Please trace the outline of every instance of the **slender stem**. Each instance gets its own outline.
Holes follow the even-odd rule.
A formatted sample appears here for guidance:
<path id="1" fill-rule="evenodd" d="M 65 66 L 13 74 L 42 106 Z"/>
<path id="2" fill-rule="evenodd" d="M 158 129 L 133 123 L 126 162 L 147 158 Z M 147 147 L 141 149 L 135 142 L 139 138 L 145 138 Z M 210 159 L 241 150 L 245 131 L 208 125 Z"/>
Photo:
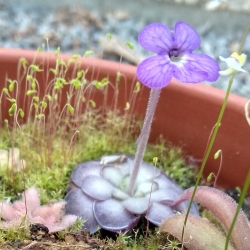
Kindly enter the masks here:
<path id="1" fill-rule="evenodd" d="M 244 201 L 244 199 L 247 193 L 249 185 L 250 185 L 250 170 L 249 170 L 245 181 L 244 184 L 243 189 L 241 192 L 240 199 L 239 199 L 237 208 L 233 219 L 227 234 L 225 246 L 224 250 L 227 250 L 229 245 L 230 237 L 234 228 L 234 226 L 235 224 L 239 213 Z M 250 29 L 250 21 L 249 21 L 241 42 L 240 47 L 238 53 L 240 55 L 248 33 Z"/>
<path id="2" fill-rule="evenodd" d="M 229 80 L 229 82 L 220 112 L 214 129 L 208 146 L 205 152 L 205 155 L 200 169 L 198 173 L 197 178 L 192 196 L 190 200 L 186 215 L 185 217 L 184 224 L 182 231 L 182 241 L 181 239 L 182 245 L 182 250 L 183 248 L 183 244 L 185 229 L 187 221 L 195 194 L 201 178 L 204 169 L 208 158 L 209 156 L 216 137 L 225 109 L 230 92 L 231 88 L 236 72 L 233 72 Z M 249 33 L 250 27 L 250 21 L 249 21 L 241 42 L 238 52 L 238 54 L 241 54 L 243 46 L 245 42 L 248 31 Z"/>
<path id="3" fill-rule="evenodd" d="M 225 246 L 224 250 L 227 250 L 228 248 L 230 237 L 231 235 L 235 224 L 239 213 L 244 201 L 244 199 L 246 195 L 248 188 L 250 184 L 250 170 L 249 170 L 245 181 L 244 183 L 243 190 L 241 192 L 240 198 L 238 204 L 235 214 L 227 234 Z"/>
<path id="4" fill-rule="evenodd" d="M 243 36 L 239 47 L 238 54 L 240 55 L 242 51 L 243 47 L 244 44 L 248 33 L 250 29 L 250 21 L 249 21 L 246 29 Z"/>
<path id="5" fill-rule="evenodd" d="M 216 137 L 219 127 L 221 123 L 222 118 L 225 110 L 228 98 L 231 88 L 235 74 L 236 73 L 233 73 L 230 78 L 226 93 L 217 121 L 210 140 L 209 144 L 205 153 L 205 155 L 202 164 L 198 173 L 195 185 L 189 204 L 185 218 L 184 223 L 184 225 L 182 231 L 182 245 L 183 243 L 185 228 L 192 203 L 194 199 L 195 194 L 201 178 L 203 172 L 208 158 L 209 156 Z"/>
<path id="6" fill-rule="evenodd" d="M 154 113 L 160 96 L 161 89 L 151 89 L 150 94 L 149 100 L 147 108 L 146 114 L 141 132 L 138 140 L 137 141 L 137 150 L 135 155 L 134 166 L 131 174 L 127 192 L 130 195 L 132 195 L 135 187 L 136 180 L 143 157 L 145 151 L 149 136 Z"/>

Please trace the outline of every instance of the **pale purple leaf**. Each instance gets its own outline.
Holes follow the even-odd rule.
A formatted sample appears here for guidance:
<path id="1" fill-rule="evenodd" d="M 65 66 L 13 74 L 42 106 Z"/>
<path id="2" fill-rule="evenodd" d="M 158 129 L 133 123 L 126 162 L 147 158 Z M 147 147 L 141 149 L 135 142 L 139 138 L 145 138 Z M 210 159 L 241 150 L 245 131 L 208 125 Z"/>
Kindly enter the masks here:
<path id="1" fill-rule="evenodd" d="M 166 173 L 161 172 L 159 176 L 155 179 L 154 180 L 158 185 L 159 189 L 167 189 L 171 188 L 171 189 L 175 190 L 176 193 L 181 194 L 183 191 L 183 189 L 175 182 L 170 177 L 165 174 Z"/>
<path id="2" fill-rule="evenodd" d="M 138 222 L 140 218 L 140 214 L 138 217 L 134 215 L 124 208 L 120 202 L 114 199 L 107 199 L 109 200 L 101 201 L 95 201 L 93 206 L 94 214 L 96 220 L 101 227 L 101 228 L 114 232 L 125 231 L 129 230 L 135 226 Z"/>
<path id="3" fill-rule="evenodd" d="M 149 198 L 150 196 L 151 201 L 154 202 L 159 202 L 166 199 L 166 200 L 170 200 L 174 201 L 179 197 L 180 193 L 176 192 L 176 190 L 171 188 L 167 189 L 159 189 L 155 191 L 150 194 L 150 193 L 145 197 Z"/>
<path id="4" fill-rule="evenodd" d="M 129 196 L 126 192 L 121 190 L 122 189 L 114 188 L 113 187 L 112 196 L 112 197 L 116 198 L 118 200 L 124 200 L 129 198 Z"/>
<path id="5" fill-rule="evenodd" d="M 136 197 L 140 197 L 144 196 L 149 193 L 151 193 L 157 190 L 158 188 L 158 184 L 153 181 L 146 181 L 144 182 L 140 182 L 137 186 L 133 196 Z"/>
<path id="6" fill-rule="evenodd" d="M 161 172 L 158 168 L 144 162 L 142 162 L 140 166 L 137 178 L 137 183 L 148 181 L 151 181 L 158 177 L 161 173 Z"/>
<path id="7" fill-rule="evenodd" d="M 148 198 L 144 197 L 140 197 L 134 198 L 136 197 L 130 197 L 122 202 L 122 205 L 128 210 L 132 213 L 135 214 L 142 214 L 146 212 L 150 205 L 149 200 Z"/>
<path id="8" fill-rule="evenodd" d="M 174 214 L 175 214 L 174 210 L 170 208 L 170 207 L 163 204 L 157 203 L 156 202 L 152 204 L 148 212 L 145 217 L 147 219 L 152 223 L 157 226 L 158 226 L 165 220 Z"/>
<path id="9" fill-rule="evenodd" d="M 95 199 L 100 200 L 105 200 L 111 197 L 114 186 L 111 185 L 110 182 L 109 182 L 101 177 L 95 176 L 91 176 L 91 175 L 83 179 L 83 181 L 81 187 L 82 191 L 89 196 Z"/>
<path id="10" fill-rule="evenodd" d="M 101 174 L 104 178 L 115 186 L 118 187 L 122 181 L 123 177 L 122 173 L 120 172 L 118 168 L 116 168 L 113 166 L 104 166 L 101 171 Z"/>
<path id="11" fill-rule="evenodd" d="M 65 199 L 67 203 L 65 209 L 65 214 L 69 215 L 67 214 L 75 215 L 81 218 L 84 222 L 83 228 L 87 229 L 91 234 L 95 233 L 98 229 L 98 225 L 97 222 L 94 217 L 93 212 L 93 202 L 94 200 L 90 198 L 81 191 L 81 189 L 73 189 L 75 190 L 72 190 L 66 195 Z"/>
<path id="12" fill-rule="evenodd" d="M 82 183 L 82 180 L 86 177 L 90 175 L 99 176 L 100 176 L 100 169 L 101 167 L 99 162 L 97 161 L 89 161 L 87 162 L 83 162 L 85 163 L 78 164 L 74 170 L 71 175 L 71 179 L 76 186 L 80 187 Z"/>

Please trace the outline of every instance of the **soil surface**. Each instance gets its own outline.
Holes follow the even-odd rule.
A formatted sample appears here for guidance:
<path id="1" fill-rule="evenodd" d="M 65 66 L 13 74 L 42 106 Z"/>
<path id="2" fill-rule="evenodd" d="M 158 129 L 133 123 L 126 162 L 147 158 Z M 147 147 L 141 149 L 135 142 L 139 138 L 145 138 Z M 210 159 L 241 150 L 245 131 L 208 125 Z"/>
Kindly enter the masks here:
<path id="1" fill-rule="evenodd" d="M 63 239 L 59 239 L 56 235 L 43 235 L 40 239 L 32 240 L 27 240 L 23 242 L 17 241 L 0 246 L 0 250 L 11 250 L 21 249 L 23 250 L 30 249 L 36 250 L 34 249 L 45 250 L 57 250 L 61 249 L 70 250 L 80 250 L 84 249 L 88 250 L 93 249 L 104 249 L 104 241 L 97 239 L 99 238 L 90 237 L 87 233 L 83 232 L 76 234 L 66 234 Z"/>

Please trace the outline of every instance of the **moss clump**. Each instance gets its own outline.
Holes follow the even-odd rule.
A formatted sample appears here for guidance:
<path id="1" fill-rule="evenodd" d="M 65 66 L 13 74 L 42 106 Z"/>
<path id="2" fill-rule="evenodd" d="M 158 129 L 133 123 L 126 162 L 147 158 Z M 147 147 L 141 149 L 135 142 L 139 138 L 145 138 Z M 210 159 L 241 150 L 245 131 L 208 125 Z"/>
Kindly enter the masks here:
<path id="1" fill-rule="evenodd" d="M 0 168 L 0 198 L 3 199 L 9 198 L 16 199 L 25 188 L 32 186 L 37 187 L 41 196 L 42 203 L 46 203 L 52 199 L 61 199 L 64 197 L 67 185 L 70 175 L 76 164 L 85 161 L 98 158 L 104 155 L 120 152 L 128 154 L 134 155 L 136 147 L 135 144 L 135 138 L 131 133 L 121 134 L 123 123 L 123 115 L 109 113 L 105 118 L 99 119 L 95 111 L 82 116 L 83 121 L 88 117 L 89 123 L 83 122 L 76 134 L 69 129 L 67 133 L 59 130 L 52 139 L 50 135 L 46 131 L 42 131 L 43 136 L 38 136 L 42 132 L 31 130 L 32 124 L 25 125 L 11 132 L 11 137 L 8 130 L 2 128 L 0 132 L 0 140 L 6 149 L 14 145 L 20 149 L 22 158 L 26 160 L 27 164 L 25 168 L 20 172 L 15 172 L 8 168 Z M 149 144 L 145 156 L 145 160 L 152 163 L 153 157 L 157 156 L 160 160 L 157 166 L 161 168 L 182 186 L 187 187 L 194 178 L 195 175 L 193 170 L 190 166 L 186 165 L 180 149 L 167 146 L 162 138 L 155 144 Z"/>
<path id="2" fill-rule="evenodd" d="M 122 153 L 134 155 L 136 148 L 135 141 L 142 123 L 135 120 L 128 106 L 126 112 L 120 113 L 115 104 L 113 109 L 105 107 L 98 108 L 93 99 L 87 99 L 87 90 L 94 86 L 105 95 L 105 90 L 110 83 L 106 78 L 100 81 L 88 81 L 85 77 L 86 71 L 79 69 L 76 55 L 68 63 L 58 59 L 55 68 L 49 70 L 48 74 L 54 74 L 47 91 L 42 97 L 39 93 L 39 83 L 36 78 L 36 74 L 48 70 L 36 65 L 28 65 L 24 58 L 20 60 L 20 75 L 24 76 L 26 89 L 26 94 L 23 98 L 30 104 L 29 110 L 18 106 L 19 101 L 12 97 L 14 92 L 21 88 L 17 80 L 7 80 L 7 87 L 2 90 L 1 101 L 7 100 L 10 107 L 6 107 L 10 116 L 9 120 L 14 122 L 11 127 L 6 119 L 4 125 L 0 130 L 0 149 L 9 149 L 15 147 L 20 149 L 21 156 L 26 162 L 26 166 L 17 171 L 9 167 L 0 167 L 0 200 L 7 199 L 11 201 L 18 199 L 23 191 L 29 187 L 34 186 L 38 189 L 42 205 L 54 199 L 58 200 L 64 198 L 71 173 L 77 163 L 98 158 L 104 155 L 116 153 Z M 193 168 L 185 163 L 181 149 L 173 147 L 161 138 L 154 144 L 148 144 L 144 159 L 152 164 L 154 157 L 158 157 L 157 167 L 161 168 L 184 188 L 192 185 L 195 177 L 195 172 Z M 137 239 L 134 235 L 132 243 L 127 236 L 119 236 L 115 244 L 130 247 L 134 244 L 138 245 L 138 249 L 144 249 L 139 246 L 145 247 L 142 231 Z M 20 228 L 16 234 L 11 231 L 5 232 L 0 230 L 0 240 L 26 239 L 27 235 Z M 152 231 L 149 235 L 147 244 L 158 244 L 157 233 Z M 64 79 L 70 65 L 76 63 L 75 71 L 71 79 Z M 138 82 L 134 89 L 132 100 L 140 90 Z M 66 103 L 60 103 L 61 95 L 67 95 Z M 19 121 L 26 117 L 27 123 L 23 124 Z M 118 82 L 112 84 L 112 88 L 119 86 Z M 66 85 L 67 91 L 63 91 Z"/>

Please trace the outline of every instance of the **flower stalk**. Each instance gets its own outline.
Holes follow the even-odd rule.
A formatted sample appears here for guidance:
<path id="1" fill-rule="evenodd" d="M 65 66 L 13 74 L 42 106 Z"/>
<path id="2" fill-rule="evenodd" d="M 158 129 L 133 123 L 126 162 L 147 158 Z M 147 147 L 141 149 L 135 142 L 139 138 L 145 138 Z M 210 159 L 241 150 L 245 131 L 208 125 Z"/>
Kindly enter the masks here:
<path id="1" fill-rule="evenodd" d="M 207 149 L 206 149 L 204 158 L 202 164 L 198 173 L 197 178 L 195 185 L 189 204 L 187 212 L 185 217 L 184 224 L 182 232 L 182 238 L 181 243 L 182 241 L 182 248 L 183 246 L 185 229 L 187 222 L 192 203 L 194 199 L 197 188 L 200 182 L 201 177 L 205 167 L 207 161 L 214 143 L 222 118 L 223 117 L 227 102 L 231 89 L 235 74 L 237 73 L 237 71 L 233 71 L 231 75 L 229 81 L 226 92 L 218 118 L 210 140 Z M 238 52 L 239 56 L 241 54 L 243 46 L 245 42 L 248 31 L 249 33 L 250 27 L 250 20 L 243 36 Z M 225 246 L 225 250 L 227 250 L 227 246 Z M 242 193 L 241 195 L 241 199 L 245 199 L 243 198 L 245 197 L 242 198 Z M 227 241 L 229 239 L 228 235 L 227 237 Z"/>
<path id="2" fill-rule="evenodd" d="M 209 156 L 219 129 L 221 123 L 222 117 L 223 117 L 227 102 L 235 74 L 233 72 L 230 78 L 226 93 L 218 118 L 216 123 L 215 128 L 212 133 L 210 141 L 206 151 L 205 154 L 202 164 L 198 173 L 197 178 L 192 195 L 190 201 L 189 205 L 184 222 L 184 224 L 182 232 L 182 239 L 181 241 L 183 245 L 184 239 L 185 228 L 187 223 L 188 217 L 195 194 L 201 178 L 207 161 Z"/>
<path id="3" fill-rule="evenodd" d="M 136 180 L 139 170 L 140 165 L 143 159 L 143 156 L 145 151 L 149 136 L 153 119 L 153 117 L 160 95 L 161 90 L 160 88 L 158 89 L 151 89 L 150 94 L 150 95 L 147 107 L 146 114 L 141 132 L 137 141 L 137 149 L 134 162 L 134 166 L 131 174 L 127 192 L 130 196 L 132 196 L 135 186 Z"/>
<path id="4" fill-rule="evenodd" d="M 135 187 L 136 180 L 148 140 L 153 117 L 160 93 L 160 89 L 168 85 L 172 78 L 173 77 L 185 83 L 199 83 L 203 81 L 214 81 L 218 79 L 219 75 L 219 67 L 217 62 L 210 57 L 204 54 L 192 53 L 195 49 L 199 47 L 201 41 L 199 36 L 193 28 L 184 22 L 176 22 L 173 32 L 166 26 L 159 23 L 153 23 L 145 27 L 138 36 L 138 42 L 143 48 L 157 54 L 145 59 L 138 65 L 136 73 L 138 80 L 143 84 L 151 89 L 150 95 L 145 118 L 141 133 L 137 141 L 137 151 L 135 157 L 134 167 L 131 174 L 129 184 L 127 190 L 128 195 L 132 195 Z"/>

